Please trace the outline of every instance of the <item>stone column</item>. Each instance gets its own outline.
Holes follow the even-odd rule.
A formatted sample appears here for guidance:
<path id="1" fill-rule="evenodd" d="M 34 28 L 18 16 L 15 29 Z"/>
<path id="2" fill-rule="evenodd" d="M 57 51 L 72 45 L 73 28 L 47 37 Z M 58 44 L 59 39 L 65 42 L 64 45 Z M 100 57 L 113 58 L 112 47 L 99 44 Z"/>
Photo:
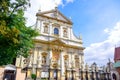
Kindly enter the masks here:
<path id="1" fill-rule="evenodd" d="M 50 23 L 49 26 L 49 35 L 53 34 L 52 33 L 52 23 Z"/>
<path id="2" fill-rule="evenodd" d="M 40 33 L 43 33 L 43 22 L 44 21 L 40 20 Z"/>
<path id="3" fill-rule="evenodd" d="M 33 74 L 36 74 L 37 63 L 37 59 L 38 49 L 37 46 L 34 50 L 33 57 L 33 72 L 32 70 Z"/>
<path id="4" fill-rule="evenodd" d="M 41 53 L 41 49 L 39 49 L 37 58 L 38 68 L 42 67 L 41 66 L 42 57 Z"/>
<path id="5" fill-rule="evenodd" d="M 63 38 L 63 26 L 60 26 L 60 34 L 59 32 L 61 38 L 62 36 Z"/>
<path id="6" fill-rule="evenodd" d="M 64 70 L 65 72 L 64 65 L 64 56 L 63 58 L 64 54 L 63 56 L 64 52 L 61 52 L 61 76 L 63 80 L 65 76 L 64 75 Z"/>

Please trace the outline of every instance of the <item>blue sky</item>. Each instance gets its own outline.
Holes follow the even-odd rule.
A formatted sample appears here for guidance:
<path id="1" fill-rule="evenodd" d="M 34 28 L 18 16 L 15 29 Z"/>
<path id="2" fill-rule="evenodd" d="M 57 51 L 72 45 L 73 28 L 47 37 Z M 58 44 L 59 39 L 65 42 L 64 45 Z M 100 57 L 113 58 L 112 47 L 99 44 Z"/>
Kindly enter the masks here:
<path id="1" fill-rule="evenodd" d="M 76 0 L 72 3 L 67 4 L 69 5 L 63 6 L 65 7 L 60 6 L 59 9 L 62 13 L 68 17 L 71 17 L 74 24 L 73 27 L 73 29 L 76 35 L 79 35 L 81 33 L 83 37 L 84 45 L 87 46 L 91 43 L 96 42 L 102 41 L 105 40 L 105 39 L 107 35 L 104 34 L 103 29 L 107 28 L 105 27 L 109 27 L 109 28 L 113 26 L 116 22 L 120 20 L 120 8 L 119 10 L 120 6 L 120 0 Z M 99 35 L 99 39 L 98 37 Z"/>
<path id="2" fill-rule="evenodd" d="M 76 36 L 82 35 L 83 43 L 83 45 L 87 48 L 84 50 L 85 58 L 85 63 L 91 64 L 94 62 L 96 62 L 99 66 L 104 65 L 108 62 L 108 58 L 110 58 L 112 62 L 113 61 L 114 51 L 115 45 L 120 46 L 120 7 L 120 0 L 31 0 L 31 8 L 28 9 L 28 11 L 26 11 L 25 16 L 28 18 L 27 25 L 32 25 L 34 24 L 36 19 L 35 15 L 39 8 L 43 11 L 54 9 L 55 6 L 58 6 L 59 11 L 63 13 L 66 17 L 71 18 L 71 19 L 73 23 L 73 30 Z"/>

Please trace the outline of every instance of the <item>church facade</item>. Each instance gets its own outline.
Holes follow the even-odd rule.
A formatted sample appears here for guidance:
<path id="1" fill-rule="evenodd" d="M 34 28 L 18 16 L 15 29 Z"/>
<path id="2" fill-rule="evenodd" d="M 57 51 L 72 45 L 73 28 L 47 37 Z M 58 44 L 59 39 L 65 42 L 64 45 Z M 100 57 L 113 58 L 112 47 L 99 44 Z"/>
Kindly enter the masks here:
<path id="1" fill-rule="evenodd" d="M 48 79 L 51 80 L 79 80 L 80 76 L 80 71 L 82 71 L 84 64 L 84 54 L 83 50 L 85 49 L 83 46 L 82 38 L 80 36 L 79 38 L 74 35 L 72 28 L 73 23 L 72 23 L 70 19 L 66 18 L 56 7 L 55 9 L 48 11 L 43 12 L 39 11 L 38 12 L 36 15 L 37 19 L 36 18 L 36 23 L 33 27 L 33 29 L 35 29 L 41 34 L 33 39 L 35 43 L 33 49 L 31 49 L 30 54 L 27 59 L 26 59 L 21 56 L 17 57 L 16 62 L 16 67 L 20 67 L 26 70 L 26 80 L 31 80 L 33 75 L 36 76 L 36 80 Z"/>

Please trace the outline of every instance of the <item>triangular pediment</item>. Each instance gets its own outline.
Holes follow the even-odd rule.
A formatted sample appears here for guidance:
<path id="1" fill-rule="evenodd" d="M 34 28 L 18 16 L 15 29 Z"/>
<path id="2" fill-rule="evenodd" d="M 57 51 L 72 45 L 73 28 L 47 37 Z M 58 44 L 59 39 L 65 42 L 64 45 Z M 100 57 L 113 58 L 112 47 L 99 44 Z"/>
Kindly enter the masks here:
<path id="1" fill-rule="evenodd" d="M 72 24 L 71 20 L 66 17 L 59 11 L 57 10 L 59 9 L 54 9 L 56 10 L 53 10 L 42 12 L 37 13 L 37 16 L 42 16 L 50 18 L 59 20 L 60 21 L 61 21 Z"/>

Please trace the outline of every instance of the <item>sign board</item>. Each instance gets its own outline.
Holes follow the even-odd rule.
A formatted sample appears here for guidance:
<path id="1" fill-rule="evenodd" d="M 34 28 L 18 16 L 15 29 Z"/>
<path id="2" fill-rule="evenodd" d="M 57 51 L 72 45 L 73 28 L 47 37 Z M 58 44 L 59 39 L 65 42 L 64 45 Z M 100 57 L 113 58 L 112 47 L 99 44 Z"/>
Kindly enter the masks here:
<path id="1" fill-rule="evenodd" d="M 44 78 L 48 78 L 48 74 L 50 73 L 47 72 L 41 72 L 41 77 Z"/>

